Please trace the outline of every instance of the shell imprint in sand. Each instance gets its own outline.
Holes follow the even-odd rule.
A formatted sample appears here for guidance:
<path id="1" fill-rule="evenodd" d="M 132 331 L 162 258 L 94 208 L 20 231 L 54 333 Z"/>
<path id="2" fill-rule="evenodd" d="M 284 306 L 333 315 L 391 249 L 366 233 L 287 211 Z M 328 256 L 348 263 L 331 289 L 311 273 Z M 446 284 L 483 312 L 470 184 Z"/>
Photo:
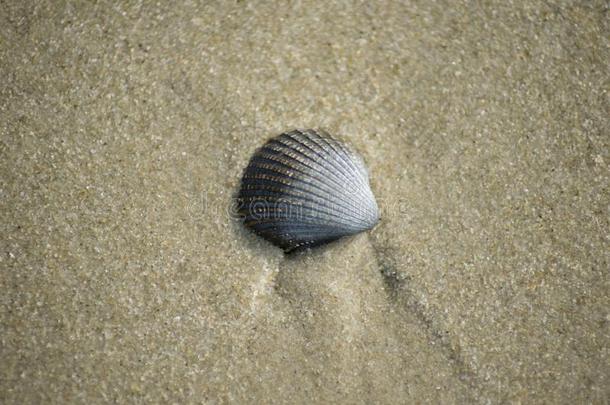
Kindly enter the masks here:
<path id="1" fill-rule="evenodd" d="M 295 130 L 280 135 L 270 140 L 253 154 L 243 175 L 239 195 L 239 213 L 244 219 L 245 225 L 257 234 L 288 252 L 298 249 L 320 245 L 373 228 L 379 220 L 379 210 L 369 185 L 368 174 L 362 159 L 344 144 L 334 139 L 323 130 Z"/>

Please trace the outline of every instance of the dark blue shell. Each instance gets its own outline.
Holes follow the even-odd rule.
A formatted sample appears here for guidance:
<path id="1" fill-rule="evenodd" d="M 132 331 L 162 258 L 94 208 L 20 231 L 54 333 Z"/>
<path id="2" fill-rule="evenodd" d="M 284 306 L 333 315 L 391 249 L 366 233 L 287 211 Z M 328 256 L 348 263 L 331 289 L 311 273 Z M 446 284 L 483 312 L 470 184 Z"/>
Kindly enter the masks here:
<path id="1" fill-rule="evenodd" d="M 320 245 L 370 229 L 379 221 L 378 207 L 369 185 L 368 174 L 361 158 L 344 144 L 334 139 L 323 130 L 295 130 L 276 136 L 255 152 L 243 174 L 239 196 L 239 211 L 244 220 L 245 225 L 259 235 L 288 252 L 298 249 Z"/>

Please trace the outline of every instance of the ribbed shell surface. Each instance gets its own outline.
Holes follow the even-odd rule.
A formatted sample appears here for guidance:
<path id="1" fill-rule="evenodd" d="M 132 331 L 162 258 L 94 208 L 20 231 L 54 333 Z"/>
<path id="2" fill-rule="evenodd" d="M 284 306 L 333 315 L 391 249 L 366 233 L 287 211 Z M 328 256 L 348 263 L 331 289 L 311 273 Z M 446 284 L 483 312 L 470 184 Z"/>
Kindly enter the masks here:
<path id="1" fill-rule="evenodd" d="M 378 222 L 379 214 L 376 202 L 369 185 L 368 174 L 362 159 L 344 144 L 334 139 L 323 130 L 295 130 L 280 135 L 270 140 L 253 155 L 243 175 L 239 196 L 239 212 L 248 228 L 288 252 L 297 249 L 319 245 L 372 228 Z"/>

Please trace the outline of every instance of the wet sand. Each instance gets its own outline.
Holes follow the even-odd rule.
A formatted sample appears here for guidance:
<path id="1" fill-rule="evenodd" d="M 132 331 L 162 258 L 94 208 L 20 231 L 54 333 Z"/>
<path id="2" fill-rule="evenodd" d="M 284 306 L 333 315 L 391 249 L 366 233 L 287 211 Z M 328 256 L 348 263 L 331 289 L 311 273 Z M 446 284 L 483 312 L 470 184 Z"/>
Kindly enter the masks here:
<path id="1" fill-rule="evenodd" d="M 98 2 L 94 5 L 11 1 L 0 9 L 0 403 L 185 403 L 505 403 L 608 403 L 610 366 L 609 94 L 610 26 L 606 2 L 497 2 L 483 6 L 473 2 L 297 2 L 293 4 L 225 2 L 215 5 Z M 270 136 L 294 128 L 322 127 L 353 145 L 369 165 L 372 186 L 384 214 L 375 230 L 291 258 L 245 230 L 232 216 L 231 200 L 250 154 Z"/>

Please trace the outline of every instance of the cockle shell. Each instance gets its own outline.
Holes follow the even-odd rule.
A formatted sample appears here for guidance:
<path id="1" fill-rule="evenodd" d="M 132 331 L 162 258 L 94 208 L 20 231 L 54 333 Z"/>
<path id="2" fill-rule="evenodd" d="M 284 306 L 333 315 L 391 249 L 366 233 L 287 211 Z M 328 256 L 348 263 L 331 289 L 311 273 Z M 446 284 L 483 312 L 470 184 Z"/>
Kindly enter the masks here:
<path id="1" fill-rule="evenodd" d="M 379 209 L 369 185 L 368 174 L 362 159 L 346 145 L 334 139 L 326 131 L 309 129 L 286 132 L 270 140 L 255 152 L 244 172 L 238 197 L 240 214 L 244 219 L 245 225 L 259 235 L 288 252 L 298 249 L 320 245 L 373 228 L 379 220 Z"/>

